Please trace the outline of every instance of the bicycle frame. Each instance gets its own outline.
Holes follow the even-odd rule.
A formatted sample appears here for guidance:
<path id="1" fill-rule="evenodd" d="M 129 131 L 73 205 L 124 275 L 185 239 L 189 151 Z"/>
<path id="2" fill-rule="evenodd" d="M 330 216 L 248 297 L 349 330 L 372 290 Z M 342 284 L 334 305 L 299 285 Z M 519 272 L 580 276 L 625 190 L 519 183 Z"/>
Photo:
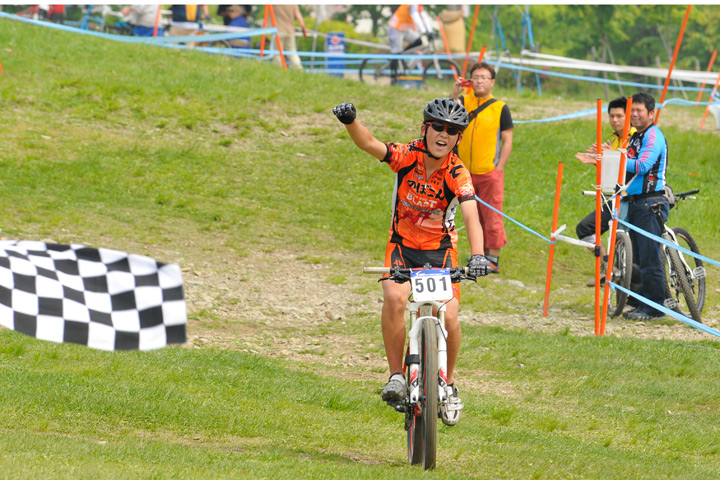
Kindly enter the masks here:
<path id="1" fill-rule="evenodd" d="M 420 401 L 420 390 L 419 379 L 421 374 L 419 358 L 419 346 L 422 329 L 423 321 L 433 321 L 436 326 L 438 346 L 438 374 L 440 388 L 438 389 L 439 399 L 441 403 L 447 402 L 447 394 L 446 390 L 447 382 L 447 331 L 445 327 L 445 311 L 446 303 L 431 301 L 411 302 L 409 308 L 410 312 L 411 328 L 409 334 L 408 358 L 419 360 L 408 364 L 410 370 L 409 401 L 411 405 Z M 432 314 L 432 308 L 437 308 L 437 315 Z"/>
<path id="2" fill-rule="evenodd" d="M 677 251 L 682 264 L 689 276 L 694 280 L 705 277 L 705 268 L 703 267 L 692 268 L 687 261 L 683 252 L 678 249 Z M 662 236 L 673 243 L 679 245 L 677 238 L 674 231 L 666 225 L 664 225 L 664 233 Z M 668 263 L 670 265 L 668 249 L 673 247 L 668 247 L 667 245 L 663 245 L 662 247 L 664 255 L 668 258 Z M 674 273 L 677 274 L 674 270 L 670 270 Z"/>

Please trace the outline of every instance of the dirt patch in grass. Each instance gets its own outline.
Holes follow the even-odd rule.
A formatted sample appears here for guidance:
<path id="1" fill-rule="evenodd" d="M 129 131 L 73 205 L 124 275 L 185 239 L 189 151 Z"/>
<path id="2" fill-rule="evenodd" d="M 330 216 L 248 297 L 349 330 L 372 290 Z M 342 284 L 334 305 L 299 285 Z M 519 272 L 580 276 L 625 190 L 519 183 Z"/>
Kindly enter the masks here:
<path id="1" fill-rule="evenodd" d="M 188 308 L 190 315 L 188 348 L 220 347 L 338 367 L 358 366 L 354 372 L 373 379 L 386 370 L 380 327 L 381 290 L 373 276 L 349 273 L 344 283 L 337 284 L 326 280 L 338 272 L 333 262 L 319 263 L 304 261 L 294 254 L 277 250 L 272 252 L 256 252 L 241 258 L 210 258 L 184 266 Z M 578 336 L 594 335 L 594 319 L 552 306 L 548 317 L 543 317 L 541 311 L 527 311 L 513 314 L 473 310 L 472 305 L 461 305 L 460 317 L 463 325 L 490 325 L 546 334 L 562 332 Z M 656 322 L 630 322 L 615 317 L 607 322 L 606 336 L 697 341 L 718 338 L 668 319 Z M 718 318 L 707 318 L 705 323 L 718 328 Z M 511 282 L 507 282 L 507 288 L 518 288 Z M 280 267 L 279 273 L 269 273 Z"/>

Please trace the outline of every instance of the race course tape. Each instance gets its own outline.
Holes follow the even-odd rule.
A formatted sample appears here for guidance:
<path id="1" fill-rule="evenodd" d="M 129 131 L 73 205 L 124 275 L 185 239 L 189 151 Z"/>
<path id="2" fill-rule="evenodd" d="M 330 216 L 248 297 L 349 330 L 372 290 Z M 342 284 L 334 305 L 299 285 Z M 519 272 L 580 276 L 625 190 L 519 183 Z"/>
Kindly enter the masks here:
<path id="1" fill-rule="evenodd" d="M 0 17 L 35 25 L 128 43 L 155 45 L 179 49 L 193 49 L 209 53 L 264 60 L 271 60 L 280 51 L 267 49 L 263 51 L 265 57 L 259 57 L 261 50 L 244 48 L 188 47 L 182 43 L 209 43 L 265 35 L 271 35 L 277 32 L 276 28 L 253 29 L 249 31 L 212 34 L 170 37 L 142 37 L 119 35 L 82 29 L 65 25 L 30 19 L 0 11 Z M 456 55 L 444 55 L 362 54 L 347 53 L 342 55 L 335 53 L 302 51 L 293 53 L 303 57 L 322 58 L 316 65 L 330 67 L 308 70 L 314 73 L 327 73 L 358 74 L 356 69 L 333 69 L 331 64 L 340 62 L 351 63 L 372 60 L 378 63 L 389 59 L 416 60 L 427 60 L 436 58 L 442 60 L 461 58 Z M 488 60 L 488 63 L 501 67 L 587 81 L 652 88 L 662 88 L 655 85 L 629 82 L 625 82 L 553 72 Z M 541 119 L 527 120 L 514 120 L 513 124 L 543 123 L 580 118 L 596 114 L 596 109 L 588 109 L 580 111 Z M 712 102 L 695 102 L 672 98 L 661 104 L 657 103 L 658 109 L 671 104 L 681 106 L 708 106 Z M 682 87 L 684 90 L 710 90 L 694 87 Z M 669 87 L 671 89 L 680 89 L 681 87 Z"/>
<path id="2" fill-rule="evenodd" d="M 720 337 L 720 331 L 712 328 L 674 311 L 669 309 L 627 289 L 608 280 L 608 284 L 614 289 L 617 289 L 658 310 L 667 315 L 669 315 L 676 319 L 685 323 L 690 326 L 712 335 Z"/>
<path id="3" fill-rule="evenodd" d="M 0 11 L 0 18 L 5 18 L 26 23 L 69 32 L 88 35 L 128 43 L 137 43 L 167 46 L 167 43 L 213 42 L 273 34 L 277 32 L 276 28 L 255 29 L 244 32 L 235 32 L 216 34 L 197 35 L 169 37 L 143 37 L 119 35 L 82 29 L 65 25 L 30 19 Z"/>
<path id="4" fill-rule="evenodd" d="M 514 125 L 515 124 L 540 123 L 558 121 L 579 118 L 597 114 L 597 109 L 595 108 L 557 116 L 542 119 L 528 120 L 513 120 Z M 659 110 L 666 106 L 670 105 L 685 106 L 710 105 L 712 102 L 697 102 L 685 100 L 683 99 L 674 98 L 666 100 L 664 103 L 657 103 L 656 105 Z"/>
<path id="5" fill-rule="evenodd" d="M 666 245 L 677 250 L 716 266 L 720 266 L 720 262 L 714 260 L 699 254 L 693 252 L 686 248 L 650 233 L 616 217 L 614 217 L 619 223 L 638 233 L 639 233 L 655 241 Z"/>
<path id="6" fill-rule="evenodd" d="M 537 236 L 542 239 L 552 244 L 555 244 L 555 241 L 547 238 L 536 232 L 500 211 L 487 203 L 481 199 L 475 194 L 475 199 L 492 210 L 498 213 L 509 220 L 516 224 L 530 233 Z"/>

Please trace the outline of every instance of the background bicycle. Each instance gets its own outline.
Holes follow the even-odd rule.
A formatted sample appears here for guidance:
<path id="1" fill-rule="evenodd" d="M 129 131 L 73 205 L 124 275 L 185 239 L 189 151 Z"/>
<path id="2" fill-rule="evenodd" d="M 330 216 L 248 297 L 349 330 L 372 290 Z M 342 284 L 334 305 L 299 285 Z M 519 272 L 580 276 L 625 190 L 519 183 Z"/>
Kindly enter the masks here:
<path id="1" fill-rule="evenodd" d="M 704 306 L 706 294 L 705 269 L 702 260 L 685 254 L 681 251 L 670 246 L 663 244 L 661 248 L 663 265 L 666 276 L 664 306 L 681 314 L 692 318 L 701 323 L 701 314 Z M 633 271 L 633 258 L 632 245 L 628 234 L 618 227 L 612 278 L 612 282 L 627 289 L 631 287 Z M 662 238 L 674 244 L 698 254 L 700 253 L 695 241 L 688 231 L 681 227 L 670 227 L 665 224 L 660 213 L 660 208 L 651 208 L 662 225 Z M 629 296 L 618 289 L 614 289 L 614 301 L 609 311 L 613 317 L 621 314 Z M 699 192 L 699 189 L 673 195 L 675 199 L 684 200 Z M 671 208 L 677 206 L 677 202 L 670 201 Z M 639 274 L 636 268 L 635 275 Z"/>
<path id="2" fill-rule="evenodd" d="M 702 260 L 685 254 L 681 251 L 663 244 L 662 252 L 666 277 L 666 298 L 664 306 L 686 316 L 691 316 L 696 322 L 701 322 L 701 314 L 704 306 L 706 293 L 705 270 Z M 663 226 L 662 238 L 698 254 L 700 253 L 695 241 L 687 230 L 681 227 L 668 227 L 663 221 L 658 209 L 652 209 Z M 683 200 L 693 197 L 699 190 L 697 189 L 673 195 L 676 199 Z M 676 201 L 671 203 L 671 208 L 678 206 Z"/>
<path id="3" fill-rule="evenodd" d="M 421 77 L 424 85 L 427 81 L 436 82 L 445 82 L 449 84 L 455 80 L 454 74 L 460 75 L 460 69 L 454 61 L 447 59 L 439 59 L 436 55 L 436 40 L 423 43 L 419 39 L 403 50 L 402 55 L 432 55 L 433 59 L 426 59 L 414 58 L 409 60 L 403 59 L 397 59 L 397 66 L 393 68 L 392 60 L 386 59 L 366 59 L 362 61 L 359 71 L 359 79 L 364 82 L 382 84 L 396 85 L 398 77 Z"/>

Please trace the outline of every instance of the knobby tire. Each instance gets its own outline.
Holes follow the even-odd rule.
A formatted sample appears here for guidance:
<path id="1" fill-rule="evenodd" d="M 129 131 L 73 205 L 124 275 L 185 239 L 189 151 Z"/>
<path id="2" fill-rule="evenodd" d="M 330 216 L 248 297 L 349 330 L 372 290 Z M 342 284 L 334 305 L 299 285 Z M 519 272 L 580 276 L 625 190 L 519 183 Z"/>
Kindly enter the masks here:
<path id="1" fill-rule="evenodd" d="M 423 459 L 423 468 L 426 470 L 435 468 L 436 460 L 438 405 L 438 367 L 437 334 L 434 320 L 426 319 L 423 324 L 421 343 L 420 347 L 422 371 L 421 375 L 422 381 L 421 389 L 422 393 L 421 405 L 422 411 L 423 435 L 423 445 L 422 449 Z"/>
<path id="2" fill-rule="evenodd" d="M 702 314 L 706 295 L 706 280 L 703 276 L 702 278 L 688 278 L 693 294 L 698 312 Z M 673 227 L 672 229 L 680 245 L 688 249 L 694 253 L 698 254 L 700 253 L 696 243 L 690 234 L 684 229 L 680 227 Z M 694 268 L 703 267 L 703 260 L 687 255 L 683 256 L 690 267 L 693 268 L 694 261 Z"/>
<path id="3" fill-rule="evenodd" d="M 375 71 L 373 64 L 371 59 L 365 59 L 361 63 L 359 71 L 359 80 L 365 83 L 367 78 L 374 77 Z"/>
<path id="4" fill-rule="evenodd" d="M 676 275 L 676 292 L 678 303 L 676 310 L 681 313 L 679 301 L 679 295 L 682 294 L 691 317 L 697 322 L 701 322 L 700 312 L 697 307 L 693 290 L 691 284 L 691 279 L 689 279 L 683 264 L 680 258 L 678 251 L 671 247 L 667 247 L 670 249 L 668 253 L 672 268 L 672 270 Z"/>
<path id="5" fill-rule="evenodd" d="M 452 61 L 442 59 L 444 60 L 438 60 L 441 72 L 439 75 L 434 61 L 428 60 L 423 72 L 423 83 L 425 83 L 429 80 L 436 80 L 440 81 L 442 80 L 454 82 L 455 78 L 452 72 L 453 72 L 459 76 L 461 72 L 457 64 Z"/>

